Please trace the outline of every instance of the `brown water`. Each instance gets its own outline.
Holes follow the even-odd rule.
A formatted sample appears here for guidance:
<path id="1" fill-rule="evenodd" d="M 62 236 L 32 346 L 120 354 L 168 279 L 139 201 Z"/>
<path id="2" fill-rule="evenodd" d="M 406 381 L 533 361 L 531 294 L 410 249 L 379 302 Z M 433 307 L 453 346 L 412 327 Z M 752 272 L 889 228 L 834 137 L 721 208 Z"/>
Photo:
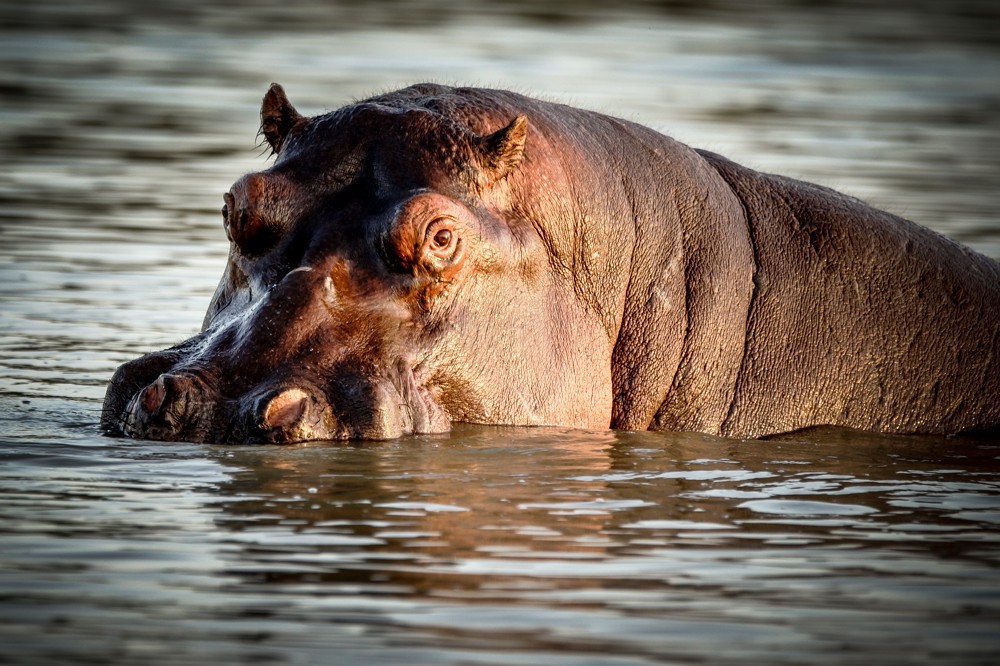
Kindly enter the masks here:
<path id="1" fill-rule="evenodd" d="M 669 663 L 990 664 L 1000 649 L 1000 442 L 827 433 L 785 442 L 739 442 L 695 435 L 462 427 L 448 435 L 374 444 L 315 444 L 292 447 L 220 447 L 113 440 L 99 436 L 96 423 L 105 382 L 120 361 L 177 342 L 197 330 L 227 250 L 219 219 L 222 194 L 240 174 L 267 165 L 255 143 L 259 99 L 271 80 L 281 81 L 302 112 L 316 113 L 368 94 L 422 80 L 507 87 L 625 116 L 756 167 L 813 180 L 855 194 L 1000 258 L 1000 33 L 991 4 L 970 1 L 919 10 L 807 9 L 774 1 L 763 14 L 725 3 L 602 12 L 597 4 L 542 11 L 535 5 L 254 3 L 250 10 L 173 0 L 149 7 L 102 0 L 0 7 L 0 664 L 636 664 Z"/>

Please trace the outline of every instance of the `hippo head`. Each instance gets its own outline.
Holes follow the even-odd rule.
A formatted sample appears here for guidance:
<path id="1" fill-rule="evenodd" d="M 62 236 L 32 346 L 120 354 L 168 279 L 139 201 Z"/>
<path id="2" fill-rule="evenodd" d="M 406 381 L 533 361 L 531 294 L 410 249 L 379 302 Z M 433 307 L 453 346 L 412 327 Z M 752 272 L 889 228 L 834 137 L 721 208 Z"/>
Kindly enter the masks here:
<path id="1" fill-rule="evenodd" d="M 241 177 L 223 197 L 222 220 L 231 245 L 227 266 L 198 334 L 175 347 L 121 365 L 109 384 L 101 422 L 106 433 L 149 439 L 221 443 L 393 438 L 409 434 L 448 431 L 451 421 L 608 427 L 611 399 L 608 365 L 614 335 L 596 308 L 579 304 L 578 291 L 554 258 L 551 242 L 539 232 L 540 204 L 551 185 L 525 172 L 535 150 L 544 152 L 544 136 L 510 104 L 478 102 L 444 87 L 418 86 L 310 118 L 300 115 L 275 83 L 263 98 L 261 132 L 277 157 L 271 168 Z"/>

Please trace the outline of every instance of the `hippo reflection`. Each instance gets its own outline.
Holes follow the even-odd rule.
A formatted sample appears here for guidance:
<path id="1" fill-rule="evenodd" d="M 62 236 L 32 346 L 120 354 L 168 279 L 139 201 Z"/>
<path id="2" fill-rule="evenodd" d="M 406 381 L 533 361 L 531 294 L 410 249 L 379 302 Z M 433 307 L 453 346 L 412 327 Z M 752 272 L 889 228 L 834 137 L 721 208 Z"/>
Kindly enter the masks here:
<path id="1" fill-rule="evenodd" d="M 107 432 L 141 438 L 206 442 L 291 442 L 320 439 L 387 438 L 449 430 L 451 422 L 697 431 L 733 437 L 757 437 L 825 424 L 899 433 L 948 433 L 1000 426 L 1000 265 L 924 228 L 822 187 L 752 171 L 627 121 L 501 91 L 418 85 L 306 119 L 275 84 L 262 101 L 262 134 L 278 157 L 270 169 L 242 177 L 224 197 L 223 220 L 232 251 L 200 333 L 173 348 L 122 365 L 110 382 L 101 423 Z"/>

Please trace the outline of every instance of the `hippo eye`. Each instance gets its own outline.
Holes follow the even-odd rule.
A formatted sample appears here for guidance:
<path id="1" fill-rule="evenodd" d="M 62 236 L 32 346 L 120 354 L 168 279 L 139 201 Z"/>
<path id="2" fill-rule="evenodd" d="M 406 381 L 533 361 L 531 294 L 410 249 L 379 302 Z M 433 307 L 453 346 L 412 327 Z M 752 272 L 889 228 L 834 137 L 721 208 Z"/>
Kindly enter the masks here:
<path id="1" fill-rule="evenodd" d="M 440 260 L 449 260 L 455 252 L 458 239 L 458 235 L 453 227 L 454 221 L 449 218 L 439 218 L 429 225 L 425 233 L 426 252 L 433 258 Z"/>
<path id="2" fill-rule="evenodd" d="M 452 232 L 448 229 L 440 229 L 435 234 L 432 240 L 432 249 L 441 249 L 446 248 L 450 245 L 452 237 Z"/>

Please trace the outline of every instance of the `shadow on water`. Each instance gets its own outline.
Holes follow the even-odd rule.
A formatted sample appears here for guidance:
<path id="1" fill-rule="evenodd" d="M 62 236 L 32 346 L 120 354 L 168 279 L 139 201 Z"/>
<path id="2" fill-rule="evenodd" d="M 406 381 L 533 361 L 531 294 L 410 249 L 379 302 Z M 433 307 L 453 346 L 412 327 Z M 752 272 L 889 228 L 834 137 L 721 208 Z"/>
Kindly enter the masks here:
<path id="1" fill-rule="evenodd" d="M 725 441 L 692 434 L 620 433 L 462 426 L 448 435 L 379 443 L 227 448 L 113 440 L 98 436 L 96 422 L 105 383 L 119 362 L 187 338 L 199 325 L 228 250 L 218 217 L 222 194 L 240 174 L 267 165 L 255 139 L 260 97 L 272 80 L 281 81 L 301 111 L 315 113 L 381 90 L 424 80 L 507 87 L 627 117 L 755 167 L 835 186 L 1000 257 L 997 194 L 1000 190 L 1000 22 L 993 2 L 911 3 L 637 0 L 614 6 L 593 2 L 250 2 L 235 6 L 190 0 L 11 3 L 0 0 L 0 152 L 0 643 L 0 664 L 332 663 L 408 664 L 897 663 L 987 664 L 1000 648 L 1000 450 L 996 441 L 889 438 L 850 432 L 812 432 L 770 442 Z"/>

